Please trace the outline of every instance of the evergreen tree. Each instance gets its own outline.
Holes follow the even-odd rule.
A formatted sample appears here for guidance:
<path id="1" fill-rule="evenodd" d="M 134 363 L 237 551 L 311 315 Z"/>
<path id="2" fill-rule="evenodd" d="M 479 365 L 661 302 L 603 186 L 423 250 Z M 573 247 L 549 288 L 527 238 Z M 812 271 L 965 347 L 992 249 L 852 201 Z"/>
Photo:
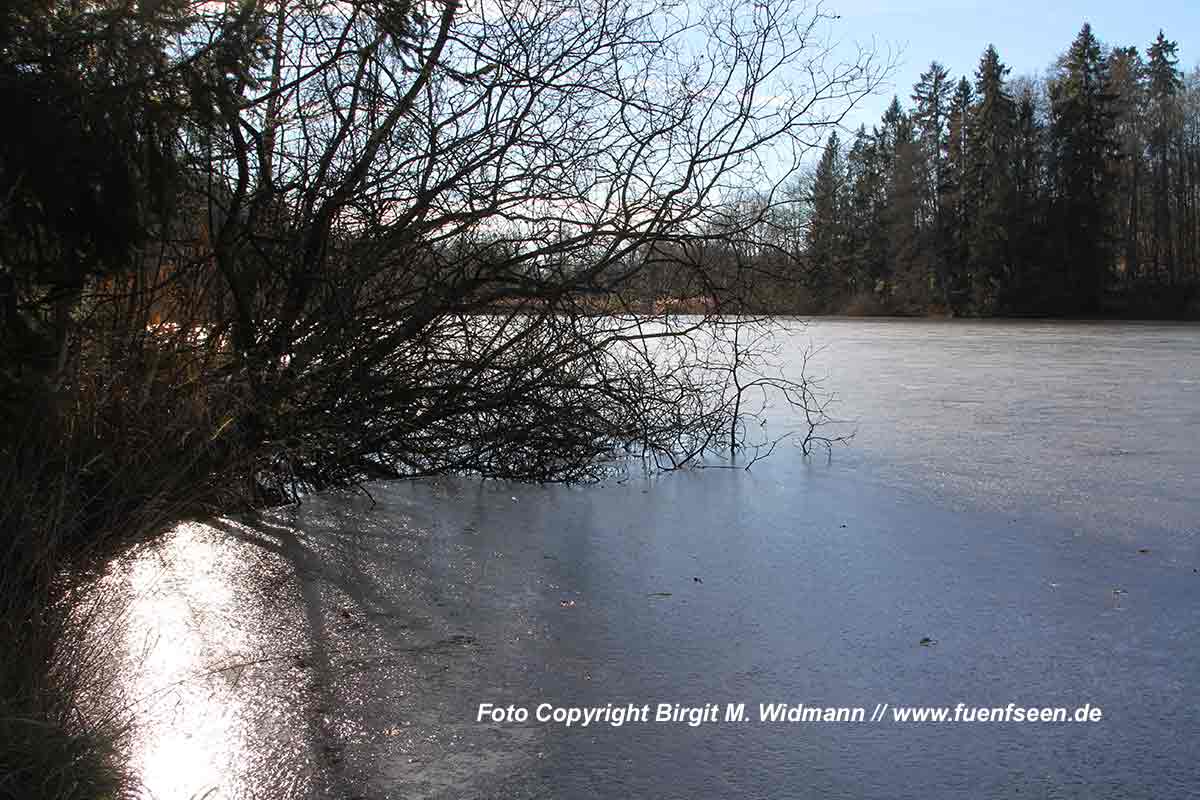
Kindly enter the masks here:
<path id="1" fill-rule="evenodd" d="M 1177 68 L 1177 46 L 1175 42 L 1167 40 L 1161 30 L 1149 49 L 1147 71 L 1148 77 L 1149 125 L 1148 150 L 1153 178 L 1154 227 L 1151 244 L 1155 278 L 1174 280 L 1176 270 L 1171 230 L 1170 185 L 1171 163 L 1170 143 L 1172 130 L 1177 127 L 1177 96 L 1183 84 Z"/>
<path id="2" fill-rule="evenodd" d="M 970 260 L 969 266 L 973 304 L 978 312 L 986 312 L 994 308 L 1002 288 L 1010 277 L 1012 258 L 1010 251 L 1009 230 L 1014 212 L 1012 153 L 1017 121 L 1015 104 L 1006 87 L 1005 77 L 1010 70 L 1001 61 L 995 48 L 989 45 L 982 57 L 976 74 L 975 87 L 976 102 L 972 109 L 973 124 L 968 137 L 969 158 L 966 178 L 972 212 L 968 228 Z"/>
<path id="3" fill-rule="evenodd" d="M 843 215 L 844 207 L 845 171 L 838 134 L 835 130 L 830 135 L 813 177 L 811 210 L 806 239 L 806 262 L 805 283 L 814 301 L 823 308 L 830 302 L 836 290 L 835 281 L 848 244 L 846 240 Z"/>
<path id="4" fill-rule="evenodd" d="M 1136 47 L 1114 48 L 1110 56 L 1110 83 L 1114 96 L 1114 138 L 1120 148 L 1120 157 L 1114 168 L 1118 185 L 1114 198 L 1118 243 L 1117 272 L 1127 283 L 1137 280 L 1141 274 L 1142 194 L 1144 190 L 1147 142 L 1145 126 L 1145 110 L 1147 103 L 1146 66 Z"/>
<path id="5" fill-rule="evenodd" d="M 1085 313 L 1097 313 L 1111 274 L 1114 221 L 1110 199 L 1115 183 L 1111 167 L 1119 153 L 1114 137 L 1114 112 L 1107 60 L 1089 24 L 1085 24 L 1062 62 L 1059 76 L 1052 85 L 1053 136 L 1055 145 L 1055 225 L 1058 238 L 1057 251 L 1063 268 L 1058 289 L 1063 301 L 1063 310 Z"/>
<path id="6" fill-rule="evenodd" d="M 946 69 L 934 60 L 913 87 L 909 109 L 894 96 L 876 127 L 860 127 L 839 165 L 841 180 L 836 205 L 825 187 L 813 199 L 813 225 L 806 247 L 814 258 L 813 287 L 833 304 L 853 299 L 857 308 L 906 312 L 939 311 L 976 314 L 1154 313 L 1166 299 L 1179 314 L 1195 290 L 1164 293 L 1152 284 L 1170 281 L 1200 288 L 1200 69 L 1185 82 L 1177 67 L 1177 46 L 1160 32 L 1145 60 L 1135 46 L 1104 50 L 1086 23 L 1047 79 L 1021 77 L 1011 81 L 995 47 L 986 47 L 973 77 L 950 80 Z M 829 187 L 836 171 L 832 153 L 827 150 L 818 184 Z"/>
<path id="7" fill-rule="evenodd" d="M 974 90 L 966 78 L 961 78 L 952 97 L 947 122 L 948 134 L 946 159 L 943 183 L 939 188 L 945 223 L 942 239 L 942 256 L 939 261 L 944 271 L 940 281 L 945 304 L 952 312 L 965 308 L 967 291 L 966 268 L 969 258 L 967 226 L 972 214 L 970 205 L 971 195 L 967 190 L 969 167 L 969 146 L 972 128 L 972 107 L 974 103 Z"/>
<path id="8" fill-rule="evenodd" d="M 896 126 L 893 143 L 894 150 L 884 211 L 884 229 L 888 244 L 887 257 L 889 298 L 896 310 L 911 314 L 924 309 L 930 301 L 930 262 L 926 255 L 922 236 L 923 218 L 922 207 L 925 194 L 926 168 L 921 146 L 916 138 L 913 124 L 908 115 L 903 115 Z"/>
<path id="9" fill-rule="evenodd" d="M 847 157 L 847 178 L 850 194 L 848 210 L 849 228 L 848 242 L 851 261 L 844 275 L 850 295 L 875 292 L 885 271 L 886 243 L 881 218 L 885 181 L 883 148 L 879 146 L 878 129 L 873 136 L 867 133 L 865 126 L 860 126 Z"/>
<path id="10" fill-rule="evenodd" d="M 1026 82 L 1018 94 L 1012 164 L 1013 190 L 1015 213 L 1010 226 L 1011 251 L 1013 256 L 1012 272 L 1001 303 L 1008 312 L 1023 313 L 1038 310 L 1039 299 L 1036 295 L 1040 263 L 1044 253 L 1042 243 L 1046 235 L 1045 204 L 1045 162 L 1044 129 L 1040 118 L 1034 84 Z"/>
<path id="11" fill-rule="evenodd" d="M 71 311 L 88 279 L 127 270 L 135 247 L 155 233 L 169 209 L 171 196 L 181 169 L 175 142 L 187 107 L 181 80 L 185 66 L 171 64 L 169 40 L 183 30 L 187 19 L 183 2 L 168 0 L 145 7 L 135 18 L 120 4 L 80 2 L 58 8 L 33 0 L 8 0 L 0 9 L 0 104 L 15 123 L 0 128 L 0 363 L 59 367 L 77 319 Z"/>
<path id="12" fill-rule="evenodd" d="M 892 100 L 882 117 L 880 126 L 875 129 L 875 136 L 882 160 L 881 165 L 885 173 L 889 171 L 899 143 L 903 137 L 901 128 L 907 124 L 907 116 L 899 102 L 898 97 L 894 95 Z"/>
<path id="13" fill-rule="evenodd" d="M 935 60 L 914 86 L 912 97 L 915 105 L 911 117 L 929 172 L 927 184 L 930 189 L 926 210 L 931 220 L 940 218 L 940 206 L 936 189 L 942 184 L 948 143 L 948 120 L 950 109 L 952 88 L 948 81 L 948 71 Z"/>
<path id="14" fill-rule="evenodd" d="M 1177 183 L 1180 188 L 1179 224 L 1180 230 L 1180 259 L 1188 266 L 1180 272 L 1192 285 L 1193 305 L 1200 302 L 1195 296 L 1196 288 L 1200 283 L 1200 66 L 1187 75 L 1179 100 L 1179 121 L 1176 137 L 1180 166 Z"/>
<path id="15" fill-rule="evenodd" d="M 924 248 L 933 276 L 934 290 L 941 293 L 946 270 L 943 242 L 947 234 L 947 219 L 944 205 L 949 139 L 949 118 L 953 88 L 946 69 L 935 60 L 914 86 L 912 97 L 915 107 L 912 115 L 920 147 L 920 155 L 925 168 L 921 212 L 924 229 Z"/>

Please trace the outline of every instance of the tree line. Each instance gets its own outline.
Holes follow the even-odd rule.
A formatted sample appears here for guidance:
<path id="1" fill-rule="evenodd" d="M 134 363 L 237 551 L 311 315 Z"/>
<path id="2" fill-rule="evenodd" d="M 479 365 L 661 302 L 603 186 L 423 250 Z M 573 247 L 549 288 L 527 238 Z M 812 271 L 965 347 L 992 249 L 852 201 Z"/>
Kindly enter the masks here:
<path id="1" fill-rule="evenodd" d="M 1195 315 L 1200 306 L 1200 70 L 1185 75 L 1178 66 L 1177 44 L 1162 33 L 1145 49 L 1103 46 L 1088 23 L 1043 77 L 1012 78 L 996 47 L 987 46 L 972 77 L 954 78 L 936 60 L 921 75 L 906 106 L 895 96 L 879 123 L 846 136 L 833 130 L 813 171 L 790 188 L 794 205 L 767 205 L 750 198 L 731 211 L 771 230 L 771 246 L 746 253 L 709 253 L 728 270 L 754 274 L 772 288 L 765 306 L 786 311 L 977 315 Z"/>

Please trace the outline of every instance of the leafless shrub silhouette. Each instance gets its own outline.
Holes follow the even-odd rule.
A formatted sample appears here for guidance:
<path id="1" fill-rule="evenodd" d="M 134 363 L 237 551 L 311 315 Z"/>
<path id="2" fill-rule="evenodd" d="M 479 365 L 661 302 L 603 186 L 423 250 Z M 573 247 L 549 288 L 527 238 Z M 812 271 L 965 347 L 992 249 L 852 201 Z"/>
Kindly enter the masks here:
<path id="1" fill-rule="evenodd" d="M 718 450 L 763 456 L 777 444 L 753 425 L 768 399 L 797 405 L 809 420 L 803 448 L 836 442 L 817 435 L 826 407 L 814 384 L 773 377 L 763 347 L 774 321 L 754 314 L 771 290 L 763 270 L 787 271 L 787 242 L 803 224 L 788 186 L 804 157 L 886 70 L 869 51 L 839 63 L 826 39 L 831 14 L 790 0 L 716 0 L 706 5 L 617 0 L 260 0 L 224 4 L 175 0 L 137 6 L 89 0 L 47 13 L 38 3 L 19 0 L 1 12 L 0 91 L 41 127 L 13 128 L 0 151 L 0 528 L 0 637 L 12 658 L 0 662 L 0 728 L 18 732 L 28 719 L 64 748 L 82 741 L 64 720 L 84 719 L 50 666 L 70 662 L 69 599 L 112 555 L 188 515 L 292 500 L 307 491 L 381 478 L 455 472 L 542 481 L 593 478 L 633 452 L 651 469 L 679 468 Z M 24 750 L 0 748 L 0 774 L 19 796 L 42 773 Z M 97 768 L 62 774 L 89 796 L 120 794 L 123 776 Z"/>
<path id="2" fill-rule="evenodd" d="M 211 50 L 202 108 L 183 131 L 200 236 L 180 239 L 180 273 L 200 276 L 221 335 L 229 339 L 227 377 L 246 400 L 233 424 L 247 451 L 260 454 L 251 475 L 258 491 L 277 496 L 370 478 L 469 470 L 488 476 L 549 480 L 585 478 L 622 446 L 635 449 L 657 466 L 688 464 L 715 446 L 741 447 L 745 392 L 766 388 L 765 378 L 713 382 L 714 372 L 743 375 L 769 319 L 747 317 L 756 284 L 746 267 L 779 245 L 767 222 L 792 201 L 781 188 L 828 128 L 883 73 L 869 52 L 851 63 L 836 63 L 822 38 L 829 16 L 818 7 L 731 1 L 700 7 L 624 2 L 594 7 L 571 0 L 502 0 L 476 3 L 381 4 L 370 2 L 282 4 L 204 15 L 182 51 Z M 789 403 L 813 404 L 818 396 L 797 386 L 779 394 Z M 231 53 L 211 43 L 243 40 L 260 45 Z M 729 213 L 751 195 L 751 213 Z"/>

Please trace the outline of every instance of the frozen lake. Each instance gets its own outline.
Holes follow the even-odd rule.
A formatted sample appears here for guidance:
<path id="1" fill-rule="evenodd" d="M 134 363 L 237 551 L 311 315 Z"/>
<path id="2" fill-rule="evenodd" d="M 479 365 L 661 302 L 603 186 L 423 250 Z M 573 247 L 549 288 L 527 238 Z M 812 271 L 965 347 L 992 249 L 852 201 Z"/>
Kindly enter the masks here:
<path id="1" fill-rule="evenodd" d="M 792 332 L 781 344 L 793 360 L 810 341 L 825 348 L 816 363 L 859 433 L 850 448 L 806 461 L 788 446 L 751 470 L 704 470 L 583 487 L 537 487 L 459 479 L 374 485 L 375 507 L 361 497 L 322 497 L 251 526 L 232 520 L 182 527 L 157 551 L 120 566 L 110 585 L 129 600 L 123 631 L 124 690 L 143 719 L 133 758 L 151 797 L 538 798 L 1164 798 L 1200 794 L 1197 699 L 1200 671 L 1200 327 L 1187 325 L 823 320 Z M 828 707 L 937 706 L 1100 707 L 1103 719 L 1087 723 L 758 722 L 760 702 Z M 745 703 L 750 722 L 600 725 L 476 722 L 480 702 L 526 707 L 680 704 Z"/>

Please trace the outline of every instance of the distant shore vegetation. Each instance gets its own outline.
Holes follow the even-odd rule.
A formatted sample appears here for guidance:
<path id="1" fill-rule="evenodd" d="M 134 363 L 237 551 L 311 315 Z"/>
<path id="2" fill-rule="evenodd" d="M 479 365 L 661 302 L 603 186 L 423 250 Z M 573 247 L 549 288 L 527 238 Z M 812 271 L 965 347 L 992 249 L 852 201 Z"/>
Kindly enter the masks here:
<path id="1" fill-rule="evenodd" d="M 934 60 L 904 102 L 897 96 L 876 126 L 829 134 L 817 166 L 790 187 L 796 206 L 769 210 L 749 199 L 739 212 L 775 232 L 775 248 L 748 255 L 717 250 L 712 256 L 774 285 L 763 297 L 764 307 L 806 313 L 1200 318 L 1200 70 L 1180 70 L 1177 44 L 1162 33 L 1144 47 L 1104 45 L 1088 23 L 1042 76 L 1012 77 L 996 47 L 987 46 L 973 75 L 956 77 Z"/>

